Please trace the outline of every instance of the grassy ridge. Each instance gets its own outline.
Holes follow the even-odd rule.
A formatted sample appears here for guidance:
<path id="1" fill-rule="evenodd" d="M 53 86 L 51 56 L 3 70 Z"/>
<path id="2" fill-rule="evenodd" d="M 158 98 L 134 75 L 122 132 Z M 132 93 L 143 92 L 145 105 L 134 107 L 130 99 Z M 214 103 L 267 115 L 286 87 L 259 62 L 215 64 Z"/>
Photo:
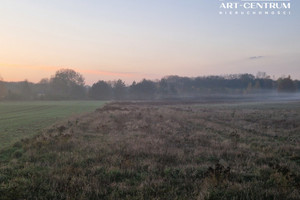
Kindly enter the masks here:
<path id="1" fill-rule="evenodd" d="M 214 200 L 218 199 L 273 200 L 287 199 L 292 200 L 298 200 L 300 195 L 300 103 L 276 104 L 204 105 L 175 105 L 123 104 L 109 104 L 95 112 L 54 125 L 45 132 L 30 139 L 25 140 L 2 152 L 6 159 L 0 159 L 0 191 L 2 199 L 199 199 Z"/>
<path id="2" fill-rule="evenodd" d="M 92 111 L 99 107 L 103 106 L 103 102 L 95 101 L 36 101 L 32 102 L 0 102 L 0 150 L 23 138 L 32 136 L 36 134 L 41 133 L 43 129 L 60 120 L 64 118 L 72 116 L 72 115 Z"/>

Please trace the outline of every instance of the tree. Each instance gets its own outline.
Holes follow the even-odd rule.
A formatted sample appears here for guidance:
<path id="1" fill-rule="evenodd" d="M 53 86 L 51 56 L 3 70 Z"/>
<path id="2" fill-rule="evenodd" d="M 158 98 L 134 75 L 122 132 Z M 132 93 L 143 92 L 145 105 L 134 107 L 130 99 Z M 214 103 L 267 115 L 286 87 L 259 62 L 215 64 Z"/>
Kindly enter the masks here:
<path id="1" fill-rule="evenodd" d="M 31 100 L 32 98 L 32 89 L 30 83 L 26 80 L 22 82 L 19 83 L 21 84 L 20 87 L 21 85 L 20 90 L 20 94 L 22 98 L 22 99 L 27 100 Z"/>
<path id="2" fill-rule="evenodd" d="M 266 72 L 259 72 L 261 71 L 257 72 L 256 79 L 269 79 L 270 78 L 269 74 L 268 76 Z"/>
<path id="3" fill-rule="evenodd" d="M 112 95 L 112 86 L 108 83 L 104 81 L 98 81 L 97 83 L 93 84 L 93 85 L 89 91 L 89 95 L 92 99 L 101 100 L 107 100 L 111 99 Z"/>
<path id="4" fill-rule="evenodd" d="M 55 75 L 52 79 L 52 81 L 60 81 L 64 82 L 68 85 L 72 85 L 72 84 L 84 86 L 85 83 L 84 78 L 81 74 L 71 69 L 60 69 L 62 70 L 58 70 Z"/>
<path id="5" fill-rule="evenodd" d="M 298 80 L 296 80 L 295 83 L 297 87 L 298 92 L 300 88 L 300 81 Z"/>
<path id="6" fill-rule="evenodd" d="M 4 99 L 6 97 L 7 93 L 7 91 L 4 83 L 2 78 L 1 77 L 0 75 L 0 100 Z"/>
<path id="7" fill-rule="evenodd" d="M 47 97 L 48 94 L 49 96 L 50 84 L 50 80 L 48 78 L 44 78 L 40 80 L 40 82 L 35 85 L 37 98 L 42 99 L 48 98 Z"/>
<path id="8" fill-rule="evenodd" d="M 249 83 L 250 83 L 250 82 L 254 85 L 253 83 L 255 79 L 255 77 L 251 74 L 241 74 L 240 77 L 240 82 L 239 86 L 242 88 L 247 88 Z"/>
<path id="9" fill-rule="evenodd" d="M 134 98 L 141 99 L 153 99 L 157 89 L 156 90 L 156 86 L 155 82 L 149 80 L 143 79 L 142 81 L 136 84 L 135 81 L 130 87 L 130 91 Z"/>
<path id="10" fill-rule="evenodd" d="M 297 87 L 293 80 L 292 80 L 290 76 L 286 77 L 288 78 L 282 78 L 278 79 L 277 84 L 278 84 L 277 86 L 278 92 L 295 92 L 297 91 Z"/>
<path id="11" fill-rule="evenodd" d="M 168 97 L 172 97 L 178 94 L 177 87 L 176 83 L 179 81 L 179 77 L 177 76 L 168 76 L 161 79 L 158 84 L 159 89 L 159 93 L 163 96 Z"/>
<path id="12" fill-rule="evenodd" d="M 113 92 L 115 99 L 120 100 L 125 99 L 126 93 L 126 86 L 124 82 L 120 79 L 116 81 L 113 84 Z"/>
<path id="13" fill-rule="evenodd" d="M 55 75 L 50 79 L 50 84 L 52 91 L 52 95 L 59 97 L 57 98 L 72 99 L 81 99 L 85 98 L 85 89 L 84 85 L 85 85 L 84 77 L 79 73 L 71 69 L 62 69 L 57 71 Z"/>
<path id="14" fill-rule="evenodd" d="M 258 90 L 262 88 L 261 87 L 259 80 L 256 80 L 255 83 L 254 89 Z"/>

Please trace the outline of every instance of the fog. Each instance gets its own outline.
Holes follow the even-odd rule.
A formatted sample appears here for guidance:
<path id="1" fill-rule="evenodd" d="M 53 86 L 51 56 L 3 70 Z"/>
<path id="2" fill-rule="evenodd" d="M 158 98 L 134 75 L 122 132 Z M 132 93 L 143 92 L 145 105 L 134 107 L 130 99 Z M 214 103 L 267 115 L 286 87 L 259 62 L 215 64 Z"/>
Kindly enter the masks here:
<path id="1" fill-rule="evenodd" d="M 84 77 L 79 73 L 71 69 L 61 69 L 49 78 L 45 78 L 37 83 L 32 83 L 28 81 L 16 82 L 8 82 L 0 81 L 0 100 L 12 101 L 33 100 L 94 100 L 117 101 L 142 100 L 145 101 L 186 101 L 209 102 L 226 102 L 249 101 L 296 101 L 300 99 L 299 91 L 300 87 L 300 81 L 291 79 L 291 77 L 283 77 L 276 80 L 271 79 L 266 73 L 260 73 L 256 76 L 249 74 L 234 74 L 223 76 L 179 77 L 181 76 L 168 76 L 156 81 L 144 79 L 139 82 L 134 82 L 128 86 L 122 79 L 107 81 L 100 80 L 91 86 L 86 85 Z"/>

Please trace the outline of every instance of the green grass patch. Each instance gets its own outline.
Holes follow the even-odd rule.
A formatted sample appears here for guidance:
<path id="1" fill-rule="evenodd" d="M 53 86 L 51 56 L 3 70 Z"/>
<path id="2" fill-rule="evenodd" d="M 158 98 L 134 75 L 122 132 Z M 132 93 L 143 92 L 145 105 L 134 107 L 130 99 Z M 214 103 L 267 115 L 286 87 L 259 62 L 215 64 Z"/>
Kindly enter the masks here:
<path id="1" fill-rule="evenodd" d="M 32 101 L 30 102 L 0 102 L 0 150 L 24 138 L 30 137 L 41 132 L 45 128 L 58 121 L 73 115 L 90 112 L 104 105 L 105 102 L 101 101 Z"/>

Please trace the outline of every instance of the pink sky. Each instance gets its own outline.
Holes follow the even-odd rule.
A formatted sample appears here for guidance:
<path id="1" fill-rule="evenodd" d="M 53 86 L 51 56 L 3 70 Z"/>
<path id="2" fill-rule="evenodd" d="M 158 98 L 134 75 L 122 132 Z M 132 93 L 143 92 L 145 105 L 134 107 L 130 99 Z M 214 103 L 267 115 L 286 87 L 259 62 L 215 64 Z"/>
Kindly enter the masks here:
<path id="1" fill-rule="evenodd" d="M 120 79 L 124 80 L 128 85 L 134 80 L 140 80 L 145 77 L 148 77 L 154 79 L 159 78 L 154 75 L 123 72 L 116 72 L 104 71 L 92 69 L 85 69 L 73 67 L 66 67 L 44 66 L 40 67 L 30 66 L 23 66 L 7 64 L 0 64 L 0 68 L 5 70 L 1 70 L 1 77 L 6 81 L 19 81 L 26 80 L 37 83 L 43 78 L 50 78 L 54 75 L 57 70 L 67 68 L 72 69 L 78 72 L 84 76 L 86 80 L 86 84 L 91 85 L 99 80 L 115 80 Z"/>

